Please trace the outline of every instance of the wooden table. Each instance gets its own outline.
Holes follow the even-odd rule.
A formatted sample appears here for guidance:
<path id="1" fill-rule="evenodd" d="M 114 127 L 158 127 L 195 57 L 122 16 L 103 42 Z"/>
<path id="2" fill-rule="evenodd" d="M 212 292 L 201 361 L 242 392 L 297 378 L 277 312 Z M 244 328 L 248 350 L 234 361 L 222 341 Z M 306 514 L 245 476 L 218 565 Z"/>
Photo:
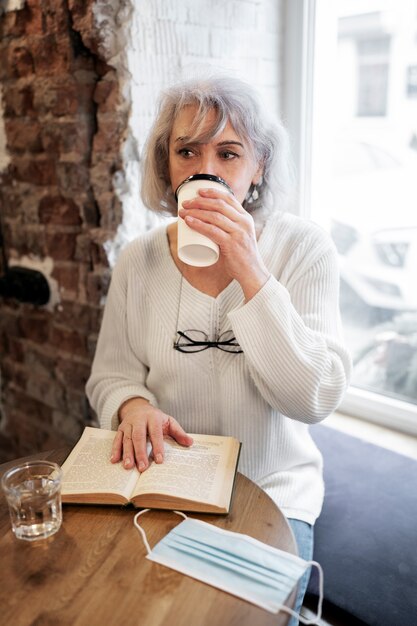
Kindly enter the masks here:
<path id="1" fill-rule="evenodd" d="M 0 489 L 0 622 L 17 626 L 113 626 L 249 626 L 285 626 L 290 618 L 286 613 L 272 614 L 249 603 L 148 560 L 143 543 L 133 523 L 135 509 L 110 506 L 63 505 L 63 526 L 53 537 L 36 542 L 28 542 L 16 539 L 11 530 L 6 500 Z M 219 527 L 248 534 L 273 546 L 296 553 L 293 535 L 285 518 L 270 498 L 250 480 L 238 473 L 232 509 L 228 516 L 194 515 Z M 141 525 L 145 529 L 151 547 L 181 520 L 168 511 L 152 511 L 141 517 Z M 46 458 L 62 464 L 69 449 L 35 455 L 29 458 Z M 0 466 L 0 475 L 9 467 L 18 463 L 21 459 Z M 287 603 L 293 607 L 294 591 Z"/>

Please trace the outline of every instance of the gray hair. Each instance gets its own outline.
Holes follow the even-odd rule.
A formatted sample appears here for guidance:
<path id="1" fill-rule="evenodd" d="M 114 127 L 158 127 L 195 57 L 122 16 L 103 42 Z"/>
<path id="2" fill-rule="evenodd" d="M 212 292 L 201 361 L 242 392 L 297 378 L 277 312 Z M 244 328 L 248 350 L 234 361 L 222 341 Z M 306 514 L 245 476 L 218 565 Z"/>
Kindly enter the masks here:
<path id="1" fill-rule="evenodd" d="M 175 85 L 162 92 L 157 116 L 152 128 L 145 147 L 141 196 L 144 203 L 151 210 L 172 215 L 177 215 L 177 206 L 169 177 L 169 141 L 174 121 L 182 109 L 190 104 L 198 107 L 191 131 L 193 140 L 209 141 L 221 132 L 229 120 L 237 135 L 249 145 L 257 162 L 264 167 L 261 181 L 256 187 L 257 194 L 251 189 L 243 204 L 244 208 L 253 215 L 255 220 L 266 212 L 271 212 L 276 209 L 284 209 L 293 181 L 293 173 L 287 133 L 282 124 L 277 120 L 272 120 L 258 98 L 252 87 L 239 79 L 221 76 L 222 77 L 189 80 Z M 215 110 L 215 120 L 212 128 L 203 135 L 201 131 L 207 114 Z"/>

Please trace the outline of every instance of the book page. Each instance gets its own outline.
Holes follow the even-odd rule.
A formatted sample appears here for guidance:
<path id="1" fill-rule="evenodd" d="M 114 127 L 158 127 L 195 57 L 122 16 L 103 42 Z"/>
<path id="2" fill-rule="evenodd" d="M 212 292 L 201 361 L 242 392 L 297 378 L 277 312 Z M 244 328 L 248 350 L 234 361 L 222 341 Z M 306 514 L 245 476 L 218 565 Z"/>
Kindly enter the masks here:
<path id="1" fill-rule="evenodd" d="M 149 493 L 162 494 L 204 502 L 216 502 L 222 487 L 229 459 L 230 447 L 230 440 L 214 436 L 193 434 L 194 444 L 190 447 L 183 447 L 167 436 L 164 440 L 165 448 L 165 456 L 163 464 L 157 464 L 153 462 L 147 470 L 141 474 L 136 488 L 133 495 Z M 233 477 L 234 465 L 230 467 Z"/>
<path id="2" fill-rule="evenodd" d="M 128 500 L 139 474 L 136 468 L 129 470 L 124 469 L 121 463 L 114 464 L 110 462 L 110 457 L 112 445 L 116 432 L 87 427 L 78 443 L 62 466 L 63 472 L 62 494 L 97 493 L 112 493 L 123 494 Z"/>

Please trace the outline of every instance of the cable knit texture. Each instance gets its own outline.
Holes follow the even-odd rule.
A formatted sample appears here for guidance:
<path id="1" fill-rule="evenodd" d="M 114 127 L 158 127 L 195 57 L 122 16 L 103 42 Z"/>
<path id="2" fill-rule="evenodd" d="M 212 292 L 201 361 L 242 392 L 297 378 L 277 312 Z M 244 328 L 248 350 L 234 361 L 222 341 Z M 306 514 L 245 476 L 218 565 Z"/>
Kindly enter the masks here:
<path id="1" fill-rule="evenodd" d="M 215 298 L 200 292 L 183 279 L 171 256 L 165 226 L 159 227 L 134 241 L 122 252 L 113 274 L 87 393 L 103 428 L 118 428 L 117 411 L 123 401 L 139 395 L 177 419 L 187 432 L 232 435 L 243 441 L 239 470 L 263 488 L 288 516 L 313 523 L 320 513 L 323 497 L 322 458 L 309 433 L 309 425 L 319 422 L 338 407 L 347 386 L 352 364 L 343 344 L 338 304 L 338 277 L 336 252 L 328 235 L 315 224 L 287 213 L 278 213 L 269 218 L 258 241 L 259 250 L 272 275 L 261 290 L 246 304 L 239 283 L 233 281 Z M 173 349 L 176 330 L 202 330 L 212 339 L 231 328 L 243 350 L 243 354 L 231 354 L 215 348 L 187 355 Z"/>

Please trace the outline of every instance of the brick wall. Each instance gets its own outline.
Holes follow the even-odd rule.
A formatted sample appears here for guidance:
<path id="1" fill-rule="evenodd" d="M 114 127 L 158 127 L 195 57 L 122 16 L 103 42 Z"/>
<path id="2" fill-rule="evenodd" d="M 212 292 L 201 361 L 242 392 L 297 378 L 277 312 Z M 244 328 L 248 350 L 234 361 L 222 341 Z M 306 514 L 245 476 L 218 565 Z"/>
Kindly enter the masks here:
<path id="1" fill-rule="evenodd" d="M 36 266 L 36 260 L 49 260 L 51 287 L 56 290 L 54 307 L 37 307 L 10 300 L 0 300 L 1 410 L 0 435 L 0 461 L 75 441 L 85 424 L 93 419 L 84 396 L 84 384 L 89 372 L 102 310 L 102 297 L 108 283 L 109 271 L 102 243 L 114 235 L 121 218 L 121 206 L 112 188 L 112 176 L 121 168 L 120 153 L 121 138 L 126 125 L 126 111 L 120 106 L 119 87 L 115 71 L 100 52 L 100 40 L 93 23 L 92 0 L 28 0 L 21 9 L 8 12 L 0 16 L 0 79 L 2 86 L 4 128 L 9 164 L 1 179 L 0 207 L 6 252 L 9 262 Z"/>

